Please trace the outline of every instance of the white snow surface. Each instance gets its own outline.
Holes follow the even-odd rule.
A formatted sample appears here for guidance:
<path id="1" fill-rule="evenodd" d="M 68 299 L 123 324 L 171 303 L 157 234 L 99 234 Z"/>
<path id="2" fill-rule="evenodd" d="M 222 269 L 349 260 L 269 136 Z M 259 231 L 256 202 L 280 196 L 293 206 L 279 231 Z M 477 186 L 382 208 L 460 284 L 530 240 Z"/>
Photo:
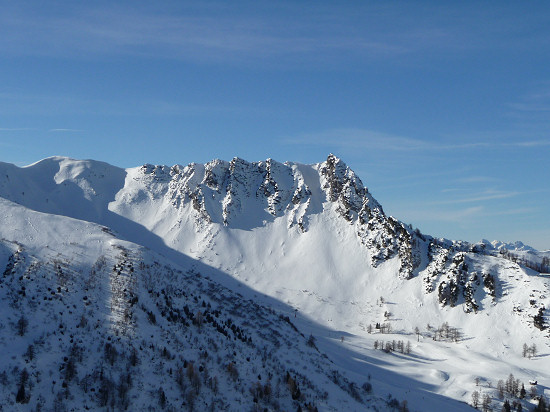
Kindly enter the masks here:
<path id="1" fill-rule="evenodd" d="M 148 165 L 124 170 L 101 162 L 52 157 L 23 168 L 0 162 L 0 238 L 5 239 L 0 251 L 0 263 L 4 265 L 16 242 L 24 246 L 27 253 L 43 260 L 64 259 L 82 267 L 93 265 L 100 256 L 112 254 L 114 244 L 148 254 L 185 270 L 198 267 L 205 277 L 289 318 L 305 336 L 314 335 L 318 348 L 350 379 L 361 383 L 370 380 L 374 394 L 383 399 L 389 394 L 400 400 L 407 400 L 410 410 L 469 410 L 473 390 L 492 396 L 494 406 L 502 404 L 495 389 L 499 380 L 506 380 L 511 373 L 529 388 L 528 381 L 536 378 L 540 395 L 550 387 L 550 348 L 548 331 L 533 327 L 533 316 L 550 306 L 550 294 L 548 277 L 497 255 L 501 248 L 543 256 L 523 243 L 479 242 L 496 253 L 479 254 L 464 249 L 470 272 L 495 276 L 495 297 L 481 285 L 476 291 L 478 310 L 467 312 L 462 299 L 454 306 L 440 304 L 437 289 L 427 293 L 428 273 L 436 263 L 427 261 L 427 246 L 423 246 L 422 260 L 409 280 L 399 275 L 401 260 L 397 254 L 373 266 L 373 251 L 361 237 L 362 223 L 352 205 L 349 220 L 343 217 L 341 200 L 332 201 L 327 175 L 322 173 L 328 162 L 311 165 L 268 161 L 251 163 L 238 159 L 172 167 Z M 345 188 L 356 183 L 360 187 L 347 200 L 359 208 L 368 203 L 374 211 L 381 207 L 367 190 L 361 199 L 353 197 L 363 186 L 359 179 L 337 159 L 335 174 L 341 173 Z M 410 341 L 411 354 L 374 350 L 374 341 Z M 434 340 L 434 329 L 446 322 L 460 331 L 460 341 Z M 530 359 L 522 356 L 522 345 L 536 345 L 538 354 Z M 392 333 L 380 333 L 373 325 L 389 321 Z M 364 406 L 349 404 L 350 411 Z M 321 404 L 330 409 L 331 401 Z"/>

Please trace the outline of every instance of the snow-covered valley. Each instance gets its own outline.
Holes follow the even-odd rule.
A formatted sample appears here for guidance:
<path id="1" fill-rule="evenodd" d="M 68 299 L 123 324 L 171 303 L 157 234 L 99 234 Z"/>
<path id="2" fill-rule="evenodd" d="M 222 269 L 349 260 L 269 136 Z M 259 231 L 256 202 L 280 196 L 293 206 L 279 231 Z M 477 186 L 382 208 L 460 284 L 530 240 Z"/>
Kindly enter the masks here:
<path id="1" fill-rule="evenodd" d="M 331 155 L 324 162 L 313 165 L 267 161 L 250 163 L 240 159 L 170 167 L 149 165 L 125 170 L 100 162 L 53 157 L 24 168 L 0 162 L 0 256 L 2 313 L 0 329 L 2 396 L 0 403 L 9 409 L 78 410 L 87 409 L 171 410 L 314 410 L 470 410 L 478 393 L 478 406 L 500 410 L 505 401 L 531 410 L 550 385 L 550 346 L 546 318 L 550 295 L 547 271 L 549 254 L 524 247 L 484 241 L 477 244 L 433 238 L 387 215 L 358 178 L 341 160 Z M 505 385 L 511 374 L 516 385 Z"/>

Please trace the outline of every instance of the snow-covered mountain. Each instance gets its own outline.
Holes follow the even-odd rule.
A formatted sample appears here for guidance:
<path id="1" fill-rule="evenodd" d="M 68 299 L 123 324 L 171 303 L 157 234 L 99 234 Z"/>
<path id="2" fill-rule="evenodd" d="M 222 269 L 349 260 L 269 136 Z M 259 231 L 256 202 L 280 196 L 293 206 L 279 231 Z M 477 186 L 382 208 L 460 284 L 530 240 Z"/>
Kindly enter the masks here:
<path id="1" fill-rule="evenodd" d="M 229 409 L 288 410 L 315 406 L 320 409 L 383 410 L 405 399 L 413 410 L 467 410 L 474 392 L 500 406 L 497 382 L 512 374 L 529 388 L 528 381 L 537 378 L 539 396 L 550 382 L 545 308 L 549 307 L 548 256 L 524 245 L 482 241 L 476 244 L 433 238 L 386 214 L 358 177 L 338 158 L 330 154 L 324 162 L 312 165 L 266 161 L 249 163 L 241 159 L 169 167 L 149 165 L 125 170 L 104 163 L 54 157 L 23 168 L 0 162 L 0 267 L 6 267 L 0 290 L 3 302 L 3 371 L 12 378 L 2 391 L 3 404 L 30 410 L 37 405 L 61 407 L 168 408 Z M 26 390 L 27 403 L 15 402 L 21 386 Z M 19 334 L 20 319 L 28 320 L 28 331 Z M 28 344 L 34 346 L 32 360 L 26 352 Z M 130 369 L 133 382 L 123 384 Z M 510 399 L 528 406 L 528 395 L 522 400 Z M 106 391 L 109 386 L 121 388 L 119 392 Z"/>

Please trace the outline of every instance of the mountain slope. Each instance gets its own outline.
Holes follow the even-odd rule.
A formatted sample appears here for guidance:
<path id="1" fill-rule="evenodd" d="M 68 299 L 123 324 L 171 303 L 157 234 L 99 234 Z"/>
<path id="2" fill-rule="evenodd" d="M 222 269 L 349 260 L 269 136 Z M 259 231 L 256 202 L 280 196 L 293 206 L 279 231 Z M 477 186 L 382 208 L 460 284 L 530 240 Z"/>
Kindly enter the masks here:
<path id="1" fill-rule="evenodd" d="M 548 362 L 543 355 L 528 360 L 522 356 L 523 344 L 536 344 L 541 355 L 547 350 L 546 309 L 549 305 L 548 280 L 513 256 L 528 253 L 542 265 L 545 255 L 529 250 L 503 251 L 500 244 L 458 242 L 432 238 L 387 215 L 358 178 L 341 160 L 332 155 L 324 162 L 314 165 L 268 161 L 250 163 L 240 159 L 170 167 L 147 165 L 125 171 L 99 162 L 51 158 L 25 168 L 0 163 L 0 196 L 38 211 L 63 215 L 104 225 L 121 239 L 143 245 L 167 257 L 175 266 L 200 269 L 214 281 L 236 291 L 247 285 L 245 297 L 270 306 L 281 301 L 301 331 L 315 335 L 319 347 L 333 353 L 362 381 L 366 376 L 357 364 L 341 357 L 339 350 L 351 350 L 350 355 L 372 365 L 383 363 L 386 370 L 398 371 L 433 386 L 426 390 L 470 402 L 476 376 L 486 383 L 485 392 L 496 395 L 487 382 L 507 377 L 510 372 L 525 382 L 533 377 L 548 382 Z M 379 342 L 405 339 L 411 340 L 414 359 L 372 349 Z M 376 383 L 403 400 L 411 388 L 393 389 L 387 379 Z M 426 400 L 410 394 L 410 403 L 420 409 Z M 459 360 L 476 359 L 474 366 Z M 29 237 L 29 227 L 21 232 Z"/>
<path id="2" fill-rule="evenodd" d="M 204 277 L 192 267 L 184 271 L 137 245 L 117 239 L 105 228 L 91 223 L 35 212 L 1 199 L 0 209 L 12 224 L 3 227 L 0 245 L 0 265 L 3 269 L 0 281 L 1 316 L 0 353 L 1 404 L 11 409 L 32 410 L 39 408 L 59 410 L 108 408 L 136 410 L 179 409 L 196 410 L 294 409 L 299 405 L 325 410 L 383 408 L 388 402 L 373 395 L 348 378 L 315 348 L 315 344 L 297 330 L 280 306 L 278 311 L 260 305 Z"/>

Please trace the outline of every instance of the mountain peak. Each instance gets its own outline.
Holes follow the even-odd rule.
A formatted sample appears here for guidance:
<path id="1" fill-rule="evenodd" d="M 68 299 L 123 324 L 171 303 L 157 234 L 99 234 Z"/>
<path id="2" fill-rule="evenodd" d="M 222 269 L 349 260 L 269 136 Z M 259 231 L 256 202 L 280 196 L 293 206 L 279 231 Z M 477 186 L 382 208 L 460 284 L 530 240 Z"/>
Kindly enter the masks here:
<path id="1" fill-rule="evenodd" d="M 328 157 L 327 155 L 327 162 L 331 162 L 336 163 L 334 162 L 339 162 L 342 160 L 339 157 L 332 153 L 329 153 Z"/>
<path id="2" fill-rule="evenodd" d="M 211 368 L 224 385 L 218 395 L 233 394 L 268 407 L 256 391 L 258 383 L 279 383 L 286 400 L 271 409 L 297 409 L 296 394 L 285 391 L 303 373 L 305 378 L 315 371 L 325 374 L 312 380 L 300 379 L 305 394 L 328 409 L 365 410 L 352 404 L 342 406 L 336 390 L 308 392 L 309 382 L 333 382 L 354 398 L 370 399 L 370 392 L 405 389 L 398 395 L 411 401 L 412 410 L 453 410 L 427 401 L 426 385 L 436 385 L 438 394 L 469 402 L 478 375 L 484 392 L 491 394 L 488 384 L 513 373 L 524 379 L 526 351 L 521 357 L 523 342 L 534 342 L 543 348 L 547 339 L 548 278 L 538 274 L 547 268 L 549 256 L 532 251 L 525 244 L 482 241 L 476 244 L 430 237 L 386 214 L 353 171 L 338 157 L 330 153 L 324 162 L 310 165 L 272 160 L 252 162 L 237 158 L 169 167 L 149 164 L 124 170 L 98 162 L 56 157 L 22 168 L 0 162 L 0 214 L 8 224 L 0 225 L 0 262 L 5 267 L 0 292 L 5 302 L 5 326 L 0 332 L 0 346 L 7 372 L 31 368 L 55 379 L 33 380 L 30 408 L 39 393 L 52 393 L 46 404 L 54 404 L 54 396 L 68 400 L 72 409 L 83 409 L 79 402 L 88 392 L 66 379 L 74 341 L 87 348 L 88 357 L 79 366 L 78 381 L 85 385 L 105 368 L 104 378 L 125 370 L 134 352 L 143 357 L 143 374 L 135 373 L 140 386 L 131 393 L 131 401 L 163 388 L 161 399 L 170 398 L 175 408 L 183 404 L 178 380 L 186 383 L 183 362 L 188 361 L 189 371 Z M 22 380 L 16 378 L 0 389 L 2 404 L 13 406 Z M 546 387 L 548 383 L 546 357 L 534 355 L 529 368 Z M 374 365 L 405 366 L 408 381 L 375 370 Z M 32 340 L 14 332 L 21 313 L 30 321 Z M 310 362 L 328 348 L 336 353 L 334 364 Z M 414 358 L 395 353 L 402 338 L 410 340 Z M 339 362 L 356 367 L 348 377 L 335 375 Z M 106 382 L 89 393 L 89 405 L 108 387 Z M 370 382 L 374 382 L 363 390 L 351 382 L 350 376 L 362 376 L 362 382 Z M 198 395 L 202 403 L 212 395 L 208 382 Z M 36 357 L 22 353 L 28 343 L 35 343 Z M 502 368 L 486 367 L 479 359 L 502 362 Z M 230 409 L 230 398 L 217 409 L 242 410 L 244 403 Z M 133 334 L 127 348 L 118 344 L 128 332 Z M 421 393 L 409 398 L 415 391 L 414 379 L 422 380 Z M 49 331 L 47 346 L 38 343 L 43 330 Z M 52 360 L 44 371 L 35 358 Z M 241 372 L 236 380 L 227 373 L 237 366 Z M 441 361 L 454 356 L 476 362 Z M 267 305 L 265 310 L 251 304 L 257 300 Z M 122 354 L 116 364 L 112 347 Z M 37 327 L 44 318 L 57 320 Z M 61 389 L 64 382 L 74 396 Z M 66 353 L 62 371 L 58 366 Z M 80 324 L 83 314 L 90 320 Z"/>

